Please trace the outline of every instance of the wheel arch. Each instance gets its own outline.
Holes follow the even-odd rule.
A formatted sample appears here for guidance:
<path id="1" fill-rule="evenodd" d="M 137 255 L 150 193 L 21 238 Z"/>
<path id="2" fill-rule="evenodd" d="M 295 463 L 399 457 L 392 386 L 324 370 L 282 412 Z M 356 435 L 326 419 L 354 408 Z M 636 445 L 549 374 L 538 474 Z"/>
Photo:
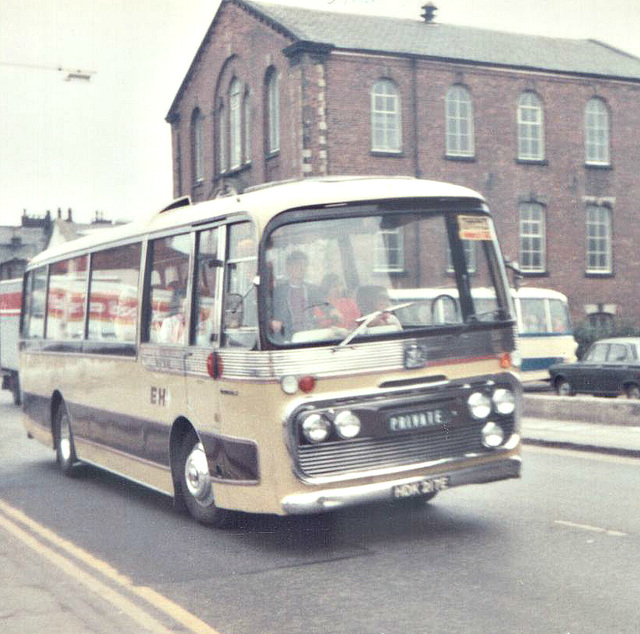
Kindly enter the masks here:
<path id="1" fill-rule="evenodd" d="M 64 402 L 64 398 L 59 390 L 55 390 L 51 396 L 50 405 L 50 417 L 49 421 L 51 432 L 52 439 L 55 447 L 57 439 L 56 437 L 57 433 L 55 422 L 55 418 L 59 407 Z"/>
<path id="2" fill-rule="evenodd" d="M 564 374 L 560 373 L 553 375 L 552 382 L 552 384 L 555 388 L 560 382 L 565 381 L 570 382 L 568 378 Z"/>
<path id="3" fill-rule="evenodd" d="M 169 443 L 169 454 L 174 494 L 174 503 L 180 507 L 184 505 L 181 493 L 181 487 L 179 470 L 180 468 L 180 452 L 183 440 L 191 431 L 199 436 L 193 424 L 185 416 L 180 416 L 174 422 L 171 429 Z"/>

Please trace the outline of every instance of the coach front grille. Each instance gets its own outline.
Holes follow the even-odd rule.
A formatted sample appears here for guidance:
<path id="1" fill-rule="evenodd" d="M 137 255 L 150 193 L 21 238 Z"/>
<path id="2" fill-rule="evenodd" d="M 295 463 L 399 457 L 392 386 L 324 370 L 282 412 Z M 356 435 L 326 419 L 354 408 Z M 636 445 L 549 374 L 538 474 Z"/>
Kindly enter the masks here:
<path id="1" fill-rule="evenodd" d="M 487 421 L 478 422 L 474 421 L 463 425 L 446 426 L 435 429 L 400 433 L 383 437 L 366 437 L 322 443 L 314 445 L 300 444 L 297 448 L 298 465 L 302 474 L 310 478 L 337 476 L 380 469 L 397 468 L 439 460 L 461 458 L 468 454 L 486 454 L 492 452 L 481 443 L 481 430 Z M 513 433 L 514 425 L 512 421 L 500 421 L 507 438 Z"/>

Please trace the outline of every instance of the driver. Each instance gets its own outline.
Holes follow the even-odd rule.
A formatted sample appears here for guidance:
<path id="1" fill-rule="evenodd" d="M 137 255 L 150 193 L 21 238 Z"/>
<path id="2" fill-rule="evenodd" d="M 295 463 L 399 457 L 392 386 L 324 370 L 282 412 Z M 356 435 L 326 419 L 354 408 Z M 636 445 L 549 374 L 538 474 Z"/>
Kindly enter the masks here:
<path id="1" fill-rule="evenodd" d="M 305 253 L 299 250 L 294 250 L 286 257 L 286 281 L 277 284 L 273 291 L 273 318 L 270 325 L 273 332 L 282 334 L 287 340 L 296 332 L 313 328 L 315 324 L 314 316 L 312 308 L 322 302 L 322 294 L 319 288 L 306 282 L 305 278 L 308 267 L 308 259 Z"/>

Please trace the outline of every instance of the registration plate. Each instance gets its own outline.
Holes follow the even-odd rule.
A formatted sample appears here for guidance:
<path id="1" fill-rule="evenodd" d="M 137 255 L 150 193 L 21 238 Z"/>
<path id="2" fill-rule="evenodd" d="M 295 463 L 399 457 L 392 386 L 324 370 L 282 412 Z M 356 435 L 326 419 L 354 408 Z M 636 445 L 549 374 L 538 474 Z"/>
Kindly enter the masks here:
<path id="1" fill-rule="evenodd" d="M 400 499 L 423 496 L 447 489 L 450 485 L 450 481 L 449 476 L 441 476 L 434 478 L 429 478 L 413 482 L 393 486 L 392 491 L 392 495 L 393 499 Z"/>

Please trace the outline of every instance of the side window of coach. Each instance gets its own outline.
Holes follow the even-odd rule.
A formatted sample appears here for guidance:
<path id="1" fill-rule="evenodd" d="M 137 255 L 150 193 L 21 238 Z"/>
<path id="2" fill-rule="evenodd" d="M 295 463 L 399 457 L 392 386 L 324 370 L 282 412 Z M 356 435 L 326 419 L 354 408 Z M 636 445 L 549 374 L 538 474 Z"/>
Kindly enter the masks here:
<path id="1" fill-rule="evenodd" d="M 99 341 L 136 342 L 136 335 L 138 311 L 138 292 L 141 252 L 141 245 L 138 243 L 97 252 L 92 255 L 89 324 L 88 331 L 90 340 Z"/>
<path id="2" fill-rule="evenodd" d="M 220 232 L 219 227 L 201 231 L 197 235 L 195 282 L 193 289 L 194 299 L 194 341 L 197 346 L 209 346 L 218 340 L 217 312 L 216 297 L 218 277 L 221 273 L 220 262 L 218 251 Z"/>
<path id="3" fill-rule="evenodd" d="M 175 344 L 185 344 L 187 339 L 186 323 L 187 317 L 187 294 L 191 245 L 191 237 L 188 233 L 157 239 L 150 242 L 150 277 L 148 323 L 146 325 L 146 339 L 152 343 Z"/>
<path id="4" fill-rule="evenodd" d="M 84 329 L 86 310 L 86 300 L 88 265 L 88 255 L 52 263 L 49 269 L 49 285 L 47 305 L 47 315 L 46 338 L 57 340 L 84 340 Z"/>
<path id="5" fill-rule="evenodd" d="M 257 342 L 257 328 L 258 324 L 257 307 L 257 288 L 254 283 L 257 272 L 257 243 L 254 226 L 248 222 L 228 225 L 228 238 L 227 259 L 225 271 L 223 324 L 223 336 L 222 345 L 228 347 L 236 347 L 253 348 Z"/>
<path id="6" fill-rule="evenodd" d="M 25 290 L 25 302 L 23 332 L 24 338 L 43 338 L 44 334 L 46 298 L 47 271 L 46 267 L 42 267 L 29 273 Z"/>

